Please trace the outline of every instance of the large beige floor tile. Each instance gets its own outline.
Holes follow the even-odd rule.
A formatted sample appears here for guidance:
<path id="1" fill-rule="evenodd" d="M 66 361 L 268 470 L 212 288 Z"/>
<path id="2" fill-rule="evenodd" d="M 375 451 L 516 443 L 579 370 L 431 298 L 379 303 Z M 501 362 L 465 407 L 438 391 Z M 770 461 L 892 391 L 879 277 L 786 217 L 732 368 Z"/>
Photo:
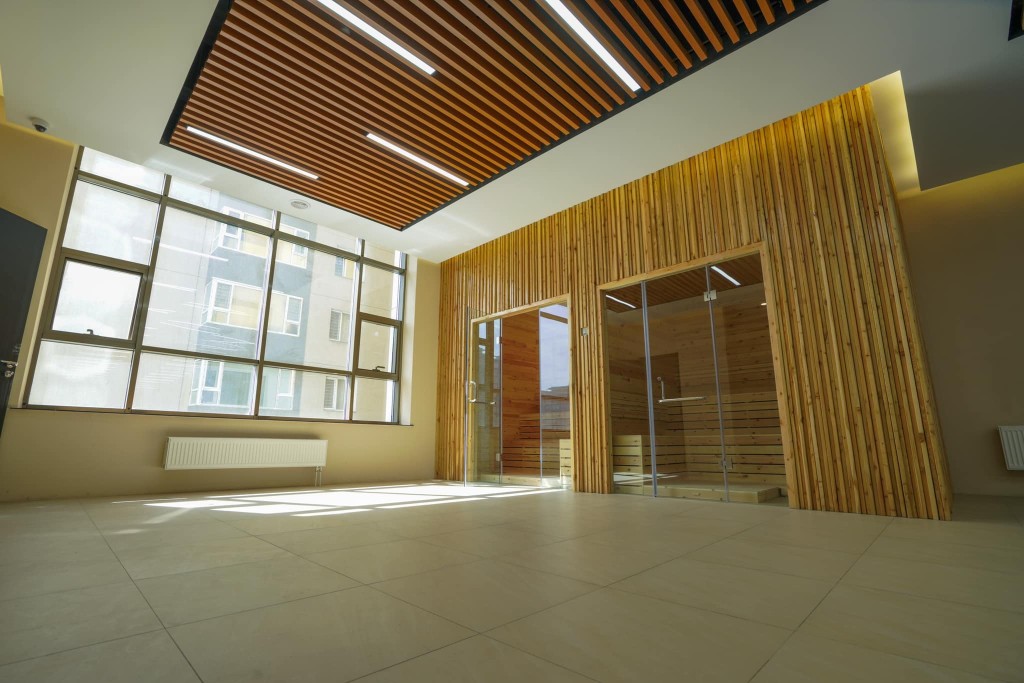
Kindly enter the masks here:
<path id="1" fill-rule="evenodd" d="M 132 527 L 107 531 L 103 535 L 107 543 L 116 551 L 153 546 L 200 542 L 201 541 L 245 537 L 247 533 L 223 522 L 214 520 L 191 525 L 151 525 L 143 527 Z"/>
<path id="2" fill-rule="evenodd" d="M 112 553 L 107 554 L 97 549 L 94 557 L 78 560 L 26 562 L 0 566 L 0 601 L 16 598 L 121 582 L 130 580 L 121 563 Z"/>
<path id="3" fill-rule="evenodd" d="M 712 544 L 732 534 L 714 534 L 675 530 L 662 530 L 656 526 L 649 526 L 644 528 L 628 528 L 618 527 L 582 537 L 579 540 L 606 545 L 628 552 L 637 551 L 657 553 L 666 551 L 681 555 Z"/>
<path id="4" fill-rule="evenodd" d="M 269 559 L 285 557 L 290 553 L 255 537 L 243 537 L 200 541 L 201 542 L 131 548 L 117 551 L 117 556 L 133 579 L 140 579 Z"/>
<path id="5" fill-rule="evenodd" d="M 416 574 L 452 565 L 479 560 L 478 556 L 410 539 L 335 550 L 307 555 L 307 559 L 342 573 L 363 583 L 374 583 Z"/>
<path id="6" fill-rule="evenodd" d="M 1019 549 L 1024 548 L 1024 526 L 1018 525 L 984 522 L 952 521 L 942 522 L 929 520 L 907 519 L 896 519 L 884 532 L 883 537 L 905 538 L 971 545 L 1014 548 Z"/>
<path id="7" fill-rule="evenodd" d="M 696 518 L 702 517 L 753 523 L 755 524 L 784 518 L 790 514 L 790 510 L 786 507 L 779 507 L 750 504 L 729 504 L 710 502 L 697 508 L 689 510 L 687 515 Z"/>
<path id="8" fill-rule="evenodd" d="M 827 639 L 798 633 L 793 635 L 754 678 L 751 683 L 881 683 L 889 681 L 903 683 L 996 683 L 994 679 L 986 678 L 958 670 Z"/>
<path id="9" fill-rule="evenodd" d="M 198 683 L 199 679 L 166 632 L 160 631 L 116 640 L 0 667 L 0 682 L 19 683 L 168 683 Z"/>
<path id="10" fill-rule="evenodd" d="M 1021 635 L 1024 631 L 1024 615 L 1016 613 L 847 585 L 836 587 L 800 628 L 802 632 L 966 671 L 1004 681 L 1024 681 L 1024 650 L 1021 646 Z"/>
<path id="11" fill-rule="evenodd" d="M 495 559 L 506 562 L 599 585 L 606 585 L 646 570 L 680 555 L 678 550 L 666 548 L 656 550 L 616 548 L 610 545 L 591 542 L 584 539 L 574 539 L 501 556 Z"/>
<path id="12" fill-rule="evenodd" d="M 865 554 L 869 556 L 888 557 L 910 560 L 924 561 L 953 566 L 965 567 L 1018 574 L 1024 574 L 1024 547 L 992 546 L 969 545 L 916 538 L 908 538 L 883 535 L 875 541 Z"/>
<path id="13" fill-rule="evenodd" d="M 0 663 L 7 663 L 135 634 L 160 629 L 161 625 L 135 586 L 131 582 L 62 592 L 7 601 L 0 604 Z"/>
<path id="14" fill-rule="evenodd" d="M 1021 575 L 977 569 L 885 557 L 865 556 L 858 561 L 842 581 L 844 583 L 987 607 L 1024 612 L 1024 589 Z"/>
<path id="15" fill-rule="evenodd" d="M 737 540 L 748 540 L 858 554 L 864 552 L 885 529 L 890 522 L 888 518 L 848 514 L 797 511 L 783 518 L 762 523 L 737 535 Z"/>
<path id="16" fill-rule="evenodd" d="M 274 545 L 299 555 L 305 555 L 343 548 L 363 546 L 400 540 L 401 536 L 386 530 L 374 523 L 360 525 L 340 526 L 263 535 L 260 538 Z"/>
<path id="17" fill-rule="evenodd" d="M 301 558 L 288 556 L 280 559 L 267 560 L 139 580 L 137 585 L 165 625 L 172 626 L 341 590 L 360 584 L 327 568 Z"/>
<path id="18" fill-rule="evenodd" d="M 700 681 L 704 683 L 746 683 L 790 634 L 787 630 L 610 589 L 603 589 L 501 627 L 489 633 L 491 637 L 600 681 Z"/>
<path id="19" fill-rule="evenodd" d="M 19 564 L 38 564 L 44 562 L 54 564 L 95 561 L 115 558 L 104 538 L 96 531 L 83 534 L 27 534 L 14 538 L 0 539 L 0 566 Z"/>
<path id="20" fill-rule="evenodd" d="M 484 636 L 476 636 L 360 679 L 360 683 L 405 683 L 412 681 L 419 683 L 474 683 L 485 680 L 489 683 L 584 683 L 590 679 L 556 665 Z"/>
<path id="21" fill-rule="evenodd" d="M 457 565 L 400 579 L 374 584 L 380 590 L 475 630 L 483 631 L 522 617 L 595 589 L 594 585 L 492 560 L 483 560 L 477 562 Z"/>
<path id="22" fill-rule="evenodd" d="M 85 508 L 97 528 L 101 531 L 107 531 L 128 528 L 158 525 L 165 526 L 198 524 L 217 520 L 209 512 L 202 508 L 176 508 L 148 506 L 144 504 L 98 504 L 92 505 L 86 504 Z"/>
<path id="23" fill-rule="evenodd" d="M 481 556 L 493 556 L 506 554 L 529 548 L 546 545 L 557 542 L 557 538 L 538 533 L 521 531 L 507 527 L 497 527 L 490 526 L 421 537 L 421 541 Z"/>
<path id="24" fill-rule="evenodd" d="M 683 558 L 666 563 L 613 585 L 621 590 L 791 629 L 796 629 L 832 588 L 833 583 L 763 571 L 703 562 Z"/>
<path id="25" fill-rule="evenodd" d="M 321 683 L 325 681 L 347 681 L 415 657 L 470 636 L 471 631 L 367 587 L 357 588 L 172 628 L 170 633 L 205 683 L 260 681 L 264 683 Z"/>
<path id="26" fill-rule="evenodd" d="M 756 541 L 729 538 L 688 553 L 687 558 L 714 563 L 774 572 L 824 581 L 836 581 L 858 560 L 857 554 Z"/>

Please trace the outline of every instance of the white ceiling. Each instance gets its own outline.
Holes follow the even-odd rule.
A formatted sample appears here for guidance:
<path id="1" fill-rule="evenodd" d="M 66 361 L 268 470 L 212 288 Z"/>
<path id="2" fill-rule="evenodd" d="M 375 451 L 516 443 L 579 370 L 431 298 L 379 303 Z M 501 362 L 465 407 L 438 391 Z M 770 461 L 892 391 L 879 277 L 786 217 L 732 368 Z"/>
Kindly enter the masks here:
<path id="1" fill-rule="evenodd" d="M 922 189 L 1024 162 L 1024 137 L 1019 134 L 1024 115 L 1024 38 L 1008 42 L 1010 0 L 829 0 L 825 4 L 650 98 L 584 132 L 400 233 L 349 213 L 316 203 L 301 216 L 437 262 L 649 173 L 891 73 L 901 70 Z M 0 57 L 9 122 L 26 125 L 30 115 L 48 119 L 53 135 L 175 174 L 284 211 L 295 194 L 159 145 L 159 140 L 215 6 L 215 0 L 1 0 L 0 5 Z"/>

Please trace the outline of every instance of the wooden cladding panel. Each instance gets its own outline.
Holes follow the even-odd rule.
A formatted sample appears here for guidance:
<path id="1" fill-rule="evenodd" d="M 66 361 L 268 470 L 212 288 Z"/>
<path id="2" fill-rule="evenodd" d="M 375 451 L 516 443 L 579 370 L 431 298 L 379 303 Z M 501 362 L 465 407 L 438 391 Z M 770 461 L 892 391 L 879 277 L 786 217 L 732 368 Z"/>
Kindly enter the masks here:
<path id="1" fill-rule="evenodd" d="M 754 14 L 722 5 L 721 0 L 686 0 L 685 4 L 652 0 L 639 3 L 565 0 L 572 11 L 643 87 L 635 92 L 625 85 L 546 3 L 530 1 L 433 0 L 420 2 L 382 2 L 378 0 L 341 0 L 340 4 L 433 66 L 437 72 L 427 76 L 313 0 L 220 0 L 210 31 L 164 135 L 163 143 L 400 229 L 567 137 L 763 33 L 769 24 L 791 19 L 826 0 L 806 0 L 800 7 L 780 0 L 765 0 Z M 315 181 L 230 150 L 186 131 L 190 125 L 319 175 Z M 366 139 L 372 131 L 468 181 L 467 189 L 420 167 Z"/>
<path id="2" fill-rule="evenodd" d="M 492 314 L 568 295 L 573 335 L 571 426 L 576 490 L 608 493 L 612 488 L 601 286 L 684 265 L 693 266 L 759 251 L 763 254 L 770 317 L 777 346 L 776 375 L 791 505 L 803 508 L 946 519 L 950 516 L 951 491 L 920 334 L 915 317 L 897 207 L 867 88 L 862 88 L 604 194 L 446 261 L 442 266 L 441 346 L 438 406 L 437 475 L 448 480 L 461 478 L 466 309 Z"/>

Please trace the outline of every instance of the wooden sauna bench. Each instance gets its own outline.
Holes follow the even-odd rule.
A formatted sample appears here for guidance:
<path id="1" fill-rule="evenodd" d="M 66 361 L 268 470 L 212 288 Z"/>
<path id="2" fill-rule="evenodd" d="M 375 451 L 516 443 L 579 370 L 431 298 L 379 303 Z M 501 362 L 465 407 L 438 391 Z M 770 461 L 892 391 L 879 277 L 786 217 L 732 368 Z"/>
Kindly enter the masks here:
<path id="1" fill-rule="evenodd" d="M 725 394 L 722 401 L 725 444 L 731 501 L 763 502 L 786 494 L 786 480 L 779 412 L 776 396 L 772 391 Z M 721 444 L 718 410 L 714 396 L 704 400 L 673 405 L 661 404 L 656 407 L 657 457 L 660 495 L 713 499 L 724 499 L 724 488 L 720 464 Z M 638 427 L 637 406 L 641 404 L 646 415 L 646 397 L 613 396 L 614 404 L 632 405 L 625 420 L 616 420 L 613 426 L 618 428 L 612 439 L 613 473 L 630 475 L 637 483 L 616 482 L 616 490 L 635 493 L 641 487 L 650 489 L 651 445 L 646 425 L 632 433 L 622 433 L 622 427 Z"/>

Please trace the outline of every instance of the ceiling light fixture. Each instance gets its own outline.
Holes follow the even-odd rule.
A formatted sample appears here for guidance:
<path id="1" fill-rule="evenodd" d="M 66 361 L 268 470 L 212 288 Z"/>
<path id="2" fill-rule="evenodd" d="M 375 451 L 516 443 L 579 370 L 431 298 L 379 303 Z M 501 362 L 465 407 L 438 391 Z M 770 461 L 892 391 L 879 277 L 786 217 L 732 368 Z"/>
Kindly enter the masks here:
<path id="1" fill-rule="evenodd" d="M 309 208 L 310 204 L 304 200 L 297 199 L 290 201 L 290 205 L 294 208 L 300 210 L 304 210 Z"/>
<path id="2" fill-rule="evenodd" d="M 637 306 L 620 299 L 611 295 L 606 295 L 608 299 L 609 299 L 618 303 L 626 306 L 632 309 L 636 309 Z"/>
<path id="3" fill-rule="evenodd" d="M 424 72 L 428 75 L 433 75 L 436 69 L 404 47 L 396 42 L 352 12 L 332 0 L 317 0 L 321 5 L 338 16 L 347 23 L 361 31 Z"/>
<path id="4" fill-rule="evenodd" d="M 243 146 L 215 135 L 191 126 L 186 126 L 186 130 L 190 133 L 207 139 L 216 143 L 260 160 L 274 165 L 312 180 L 318 180 L 318 176 L 310 172 Z"/>
<path id="5" fill-rule="evenodd" d="M 372 141 L 448 179 L 464 187 L 470 185 L 467 181 L 416 155 L 373 133 L 367 133 L 366 137 Z"/>
<path id="6" fill-rule="evenodd" d="M 634 92 L 641 89 L 640 85 L 598 40 L 560 0 L 544 0 L 621 80 L 628 87 Z"/>
<path id="7" fill-rule="evenodd" d="M 736 286 L 741 286 L 740 282 L 731 276 L 722 269 L 717 266 L 711 266 L 711 269 L 719 274 L 727 280 Z"/>

